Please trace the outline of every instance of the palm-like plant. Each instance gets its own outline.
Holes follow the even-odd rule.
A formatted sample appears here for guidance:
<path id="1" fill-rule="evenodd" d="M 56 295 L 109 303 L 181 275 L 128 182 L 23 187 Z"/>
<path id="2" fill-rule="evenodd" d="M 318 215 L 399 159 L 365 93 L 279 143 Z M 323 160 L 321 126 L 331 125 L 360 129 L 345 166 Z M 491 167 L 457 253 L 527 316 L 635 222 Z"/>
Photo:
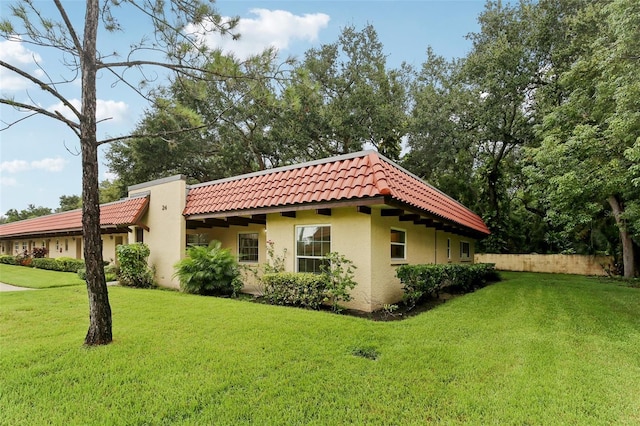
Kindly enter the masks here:
<path id="1" fill-rule="evenodd" d="M 176 271 L 174 275 L 179 279 L 181 288 L 184 292 L 205 295 L 235 295 L 242 287 L 239 268 L 236 260 L 229 249 L 222 249 L 220 241 L 211 241 L 208 247 L 200 246 L 192 246 L 187 249 L 187 256 L 174 265 Z"/>

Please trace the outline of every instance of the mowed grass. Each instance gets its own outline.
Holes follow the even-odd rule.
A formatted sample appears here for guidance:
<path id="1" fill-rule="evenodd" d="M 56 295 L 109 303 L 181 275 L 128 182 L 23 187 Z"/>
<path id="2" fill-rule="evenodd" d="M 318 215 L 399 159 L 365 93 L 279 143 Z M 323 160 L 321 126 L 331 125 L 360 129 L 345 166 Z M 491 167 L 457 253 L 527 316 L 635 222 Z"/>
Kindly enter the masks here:
<path id="1" fill-rule="evenodd" d="M 66 424 L 382 424 L 397 425 L 435 423 L 452 424 L 640 424 L 640 290 L 582 277 L 509 273 L 504 281 L 452 300 L 431 311 L 400 322 L 375 322 L 360 318 L 163 291 L 110 287 L 115 341 L 106 347 L 86 348 L 81 346 L 87 326 L 87 298 L 85 288 L 75 287 L 0 294 L 0 423 L 9 425 Z M 378 354 L 375 360 L 355 354 Z"/>
<path id="2" fill-rule="evenodd" d="M 48 288 L 85 285 L 85 281 L 79 278 L 76 273 L 53 271 L 46 270 L 13 265 L 0 264 L 0 282 L 22 287 L 35 288 Z"/>

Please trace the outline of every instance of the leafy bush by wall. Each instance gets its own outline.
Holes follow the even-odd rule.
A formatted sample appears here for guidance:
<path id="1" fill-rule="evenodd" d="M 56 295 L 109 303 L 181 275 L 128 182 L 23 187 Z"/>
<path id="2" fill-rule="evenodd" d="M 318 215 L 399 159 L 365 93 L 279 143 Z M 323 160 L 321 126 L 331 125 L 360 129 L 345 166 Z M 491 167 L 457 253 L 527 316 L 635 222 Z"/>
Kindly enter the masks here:
<path id="1" fill-rule="evenodd" d="M 337 252 L 332 252 L 323 257 L 328 261 L 320 266 L 325 283 L 326 281 L 325 295 L 332 308 L 336 312 L 340 310 L 339 302 L 351 300 L 350 292 L 357 284 L 354 280 L 354 273 L 356 266 L 348 259 L 343 255 Z"/>
<path id="2" fill-rule="evenodd" d="M 135 244 L 118 245 L 116 249 L 116 253 L 120 267 L 118 279 L 120 284 L 124 286 L 143 288 L 155 287 L 153 270 L 148 265 L 148 259 L 150 252 L 149 247 L 143 243 L 133 243 Z"/>
<path id="3" fill-rule="evenodd" d="M 187 248 L 187 256 L 174 265 L 176 271 L 174 276 L 178 277 L 181 289 L 188 293 L 206 295 L 235 295 L 241 290 L 242 286 L 238 264 L 235 258 L 228 249 L 222 249 L 220 241 L 210 241 L 209 247 L 197 246 Z"/>
<path id="4" fill-rule="evenodd" d="M 40 269 L 50 270 L 57 271 L 63 271 L 63 264 L 55 259 L 49 258 L 33 258 L 32 261 L 31 266 Z"/>
<path id="5" fill-rule="evenodd" d="M 323 303 L 329 303 L 335 312 L 341 311 L 340 302 L 351 300 L 350 292 L 357 284 L 354 280 L 354 272 L 356 267 L 349 259 L 337 252 L 332 252 L 323 257 L 328 261 L 321 268 L 321 274 L 281 272 L 265 274 L 261 279 L 264 285 L 264 292 L 265 300 L 272 304 L 297 306 L 314 309 L 318 309 Z"/>
<path id="6" fill-rule="evenodd" d="M 62 257 L 54 259 L 61 264 L 61 271 L 66 272 L 70 272 L 77 273 L 79 269 L 85 267 L 84 260 L 67 257 Z"/>
<path id="7" fill-rule="evenodd" d="M 327 298 L 326 293 L 326 279 L 323 275 L 310 273 L 279 272 L 279 273 L 265 274 L 262 278 L 265 288 L 265 293 L 264 297 L 266 301 L 272 304 L 296 306 L 314 309 L 318 309 Z"/>
<path id="8" fill-rule="evenodd" d="M 106 282 L 115 281 L 118 279 L 118 274 L 119 268 L 115 265 L 108 265 L 104 267 L 105 278 Z M 77 273 L 79 278 L 86 281 L 86 268 L 82 267 L 84 268 L 79 269 Z"/>
<path id="9" fill-rule="evenodd" d="M 483 286 L 489 281 L 498 280 L 494 264 L 425 264 L 421 265 L 403 265 L 397 268 L 396 273 L 402 284 L 404 293 L 403 299 L 407 305 L 413 306 L 426 296 L 436 295 L 445 288 L 454 288 L 463 292 L 468 292 L 476 288 Z"/>
<path id="10" fill-rule="evenodd" d="M 15 257 L 10 255 L 0 255 L 0 263 L 5 264 L 13 265 L 17 265 L 18 263 Z"/>

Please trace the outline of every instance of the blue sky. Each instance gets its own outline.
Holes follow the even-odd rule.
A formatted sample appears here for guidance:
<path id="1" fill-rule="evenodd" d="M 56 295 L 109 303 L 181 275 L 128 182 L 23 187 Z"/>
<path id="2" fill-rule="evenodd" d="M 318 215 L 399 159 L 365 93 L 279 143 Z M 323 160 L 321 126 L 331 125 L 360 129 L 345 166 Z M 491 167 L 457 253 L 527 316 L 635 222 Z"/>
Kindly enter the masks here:
<path id="1" fill-rule="evenodd" d="M 484 0 L 340 1 L 299 0 L 291 1 L 219 0 L 216 4 L 218 12 L 224 16 L 238 16 L 242 19 L 238 28 L 242 35 L 239 41 L 213 39 L 209 41 L 240 56 L 260 51 L 269 44 L 277 47 L 281 55 L 301 57 L 307 49 L 336 41 L 343 27 L 352 25 L 359 29 L 370 23 L 374 26 L 388 56 L 388 67 L 398 67 L 403 61 L 418 67 L 424 60 L 427 47 L 431 46 L 437 54 L 450 58 L 464 56 L 471 46 L 465 35 L 479 30 L 477 17 L 484 7 Z M 45 117 L 32 117 L 0 132 L 0 215 L 12 208 L 22 210 L 30 204 L 56 209 L 61 195 L 80 195 L 82 172 L 78 141 L 74 134 L 59 122 Z M 126 135 L 132 131 L 147 105 L 143 99 L 121 85 L 113 87 L 108 75 L 103 74 L 99 76 L 98 101 L 98 116 L 109 119 L 98 125 L 98 137 Z M 63 59 L 57 51 L 41 49 L 23 42 L 12 42 L 1 40 L 0 45 L 0 59 L 29 72 L 56 78 L 70 75 L 61 64 Z M 41 91 L 29 85 L 5 70 L 0 69 L 0 93 L 20 101 L 34 100 L 47 109 L 56 110 L 57 99 L 41 95 Z M 104 52 L 116 50 L 121 52 L 147 30 L 136 17 L 130 15 L 121 20 L 124 32 L 116 34 L 98 34 L 98 48 Z M 83 1 L 63 1 L 76 28 L 82 33 Z M 59 87 L 68 99 L 80 99 L 80 84 L 76 81 Z M 4 122 L 11 122 L 26 115 L 0 104 L 0 119 Z M 51 1 L 35 1 L 48 16 L 57 17 Z M 100 152 L 100 180 L 111 177 Z M 0 4 L 0 16 L 7 16 L 9 2 L 2 0 Z"/>

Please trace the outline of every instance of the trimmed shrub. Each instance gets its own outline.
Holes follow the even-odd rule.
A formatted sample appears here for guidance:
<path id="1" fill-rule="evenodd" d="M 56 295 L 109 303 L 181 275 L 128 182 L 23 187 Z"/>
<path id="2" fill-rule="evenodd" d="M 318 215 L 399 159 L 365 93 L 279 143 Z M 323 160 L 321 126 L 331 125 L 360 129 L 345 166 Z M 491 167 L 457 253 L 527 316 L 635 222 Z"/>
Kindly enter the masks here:
<path id="1" fill-rule="evenodd" d="M 57 271 L 63 271 L 63 264 L 55 259 L 49 258 L 33 258 L 31 266 L 36 268 L 41 269 Z"/>
<path id="2" fill-rule="evenodd" d="M 117 280 L 117 272 L 119 268 L 115 265 L 108 265 L 104 267 L 105 278 L 106 282 L 115 281 Z M 77 273 L 79 278 L 86 281 L 86 268 L 82 267 L 84 268 L 79 269 Z"/>
<path id="3" fill-rule="evenodd" d="M 280 273 L 266 274 L 262 277 L 265 287 L 265 299 L 272 304 L 296 306 L 314 309 L 319 309 L 322 303 L 327 300 L 326 291 L 326 277 L 322 275 L 310 273 L 303 273 L 281 272 Z"/>
<path id="4" fill-rule="evenodd" d="M 402 284 L 404 293 L 403 300 L 409 306 L 415 306 L 424 296 L 436 295 L 442 290 L 446 288 L 456 289 L 463 292 L 468 292 L 483 286 L 488 282 L 499 279 L 494 264 L 425 264 L 421 265 L 403 265 L 397 268 L 396 273 Z"/>
<path id="5" fill-rule="evenodd" d="M 10 255 L 1 255 L 0 258 L 0 263 L 5 264 L 13 265 L 17 265 L 18 263 L 15 257 Z"/>
<path id="6" fill-rule="evenodd" d="M 119 270 L 119 269 L 118 265 L 114 264 L 110 264 L 105 266 L 104 271 L 105 269 L 105 274 L 106 280 L 107 282 L 114 281 L 118 280 Z"/>
<path id="7" fill-rule="evenodd" d="M 135 244 L 119 245 L 116 249 L 116 253 L 120 267 L 120 272 L 118 278 L 120 284 L 124 286 L 143 288 L 155 287 L 153 270 L 148 265 L 148 259 L 150 252 L 149 247 L 143 243 L 133 243 Z"/>
<path id="8" fill-rule="evenodd" d="M 176 271 L 174 275 L 179 279 L 181 289 L 185 292 L 193 294 L 210 295 L 236 295 L 241 289 L 243 285 L 240 279 L 240 271 L 236 260 L 229 250 L 221 248 L 221 242 L 213 240 L 208 247 L 200 246 L 192 246 L 187 249 L 187 257 L 174 264 Z"/>
<path id="9" fill-rule="evenodd" d="M 84 260 L 67 257 L 61 257 L 54 259 L 59 263 L 61 268 L 60 270 L 64 272 L 70 272 L 77 273 L 79 269 L 85 267 Z"/>

